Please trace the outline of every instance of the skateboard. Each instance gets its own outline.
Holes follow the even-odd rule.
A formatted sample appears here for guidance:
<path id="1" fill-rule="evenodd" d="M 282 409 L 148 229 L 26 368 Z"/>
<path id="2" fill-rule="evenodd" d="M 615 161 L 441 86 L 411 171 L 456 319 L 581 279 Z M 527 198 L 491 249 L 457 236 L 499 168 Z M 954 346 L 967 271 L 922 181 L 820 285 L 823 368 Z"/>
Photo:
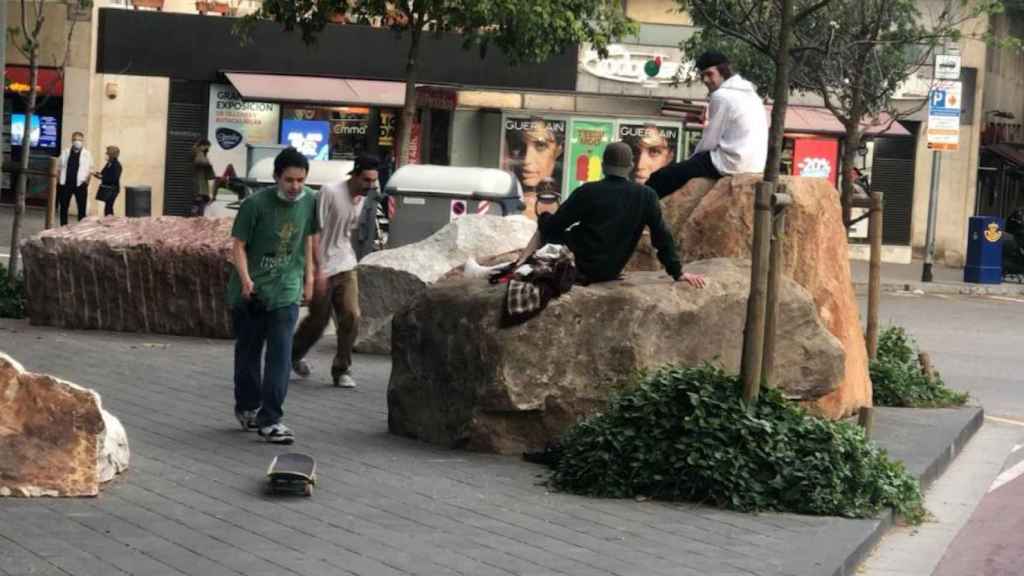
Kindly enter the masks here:
<path id="1" fill-rule="evenodd" d="M 310 455 L 296 453 L 286 453 L 274 457 L 267 471 L 268 487 L 271 493 L 283 493 L 302 494 L 308 497 L 312 496 L 314 486 L 316 482 L 316 462 Z"/>

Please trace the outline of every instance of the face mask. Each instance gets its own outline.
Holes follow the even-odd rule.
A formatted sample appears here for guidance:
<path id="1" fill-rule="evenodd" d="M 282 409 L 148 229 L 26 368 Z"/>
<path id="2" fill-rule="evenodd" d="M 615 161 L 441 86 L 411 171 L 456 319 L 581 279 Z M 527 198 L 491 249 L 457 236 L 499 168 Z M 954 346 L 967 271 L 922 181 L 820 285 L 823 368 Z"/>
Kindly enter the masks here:
<path id="1" fill-rule="evenodd" d="M 293 199 L 291 198 L 278 187 L 277 192 L 278 198 L 285 202 L 290 203 L 296 202 L 301 199 L 302 199 L 305 193 L 305 190 L 303 190 Z"/>
<path id="2" fill-rule="evenodd" d="M 83 145 L 81 141 L 73 141 L 72 145 L 73 149 L 77 151 L 82 149 Z"/>

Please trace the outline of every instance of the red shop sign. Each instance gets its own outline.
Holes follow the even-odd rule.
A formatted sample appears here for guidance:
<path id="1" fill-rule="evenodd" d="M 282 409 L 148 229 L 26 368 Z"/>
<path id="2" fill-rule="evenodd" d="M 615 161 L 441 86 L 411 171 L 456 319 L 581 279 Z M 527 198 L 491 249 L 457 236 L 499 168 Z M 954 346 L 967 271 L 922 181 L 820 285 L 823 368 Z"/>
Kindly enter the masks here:
<path id="1" fill-rule="evenodd" d="M 4 78 L 4 88 L 6 92 L 12 92 L 20 94 L 27 94 L 30 89 L 30 70 L 28 66 L 6 66 Z M 61 96 L 63 92 L 63 82 L 58 70 L 53 68 L 38 68 L 37 91 L 38 95 Z"/>

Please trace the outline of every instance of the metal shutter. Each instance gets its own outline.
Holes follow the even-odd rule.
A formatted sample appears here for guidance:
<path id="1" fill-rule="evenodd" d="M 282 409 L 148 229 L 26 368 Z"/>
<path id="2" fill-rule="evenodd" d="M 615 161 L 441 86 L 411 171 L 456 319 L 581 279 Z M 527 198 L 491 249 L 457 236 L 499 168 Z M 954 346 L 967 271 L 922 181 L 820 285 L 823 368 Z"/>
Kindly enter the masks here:
<path id="1" fill-rule="evenodd" d="M 194 193 L 194 185 L 191 150 L 196 141 L 207 136 L 209 89 L 209 85 L 204 82 L 181 81 L 172 79 L 170 85 L 167 143 L 165 163 L 164 215 L 188 216 Z"/>
<path id="2" fill-rule="evenodd" d="M 883 223 L 883 243 L 897 245 L 909 245 L 911 241 L 911 229 L 914 186 L 914 175 L 916 143 L 916 138 L 879 138 L 875 141 L 874 156 L 871 169 L 871 189 L 884 192 Z"/>

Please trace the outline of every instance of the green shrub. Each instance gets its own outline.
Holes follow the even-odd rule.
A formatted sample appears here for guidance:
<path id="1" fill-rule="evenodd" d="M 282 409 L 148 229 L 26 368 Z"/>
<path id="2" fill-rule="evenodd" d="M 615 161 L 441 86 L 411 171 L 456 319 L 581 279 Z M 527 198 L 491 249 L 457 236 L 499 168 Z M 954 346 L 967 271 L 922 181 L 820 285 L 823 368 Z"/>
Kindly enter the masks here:
<path id="1" fill-rule="evenodd" d="M 965 404 L 968 399 L 968 394 L 947 388 L 938 374 L 925 374 L 920 363 L 915 344 L 902 327 L 892 326 L 882 331 L 879 336 L 878 352 L 875 359 L 870 364 L 870 375 L 873 387 L 874 404 L 879 406 L 912 407 L 918 408 L 959 406 Z"/>
<path id="2" fill-rule="evenodd" d="M 562 437 L 559 457 L 549 482 L 555 489 L 593 497 L 642 497 L 703 502 L 741 511 L 779 511 L 852 517 L 871 517 L 890 506 L 910 521 L 919 522 L 924 515 L 919 484 L 899 463 L 893 461 L 854 424 L 828 421 L 810 415 L 774 389 L 765 389 L 754 409 L 748 409 L 742 400 L 740 379 L 710 365 L 697 368 L 666 367 L 642 378 L 637 387 L 612 399 L 606 412 L 582 420 Z"/>
<path id="3" fill-rule="evenodd" d="M 9 282 L 7 268 L 0 264 L 0 317 L 7 318 L 23 318 L 25 314 L 25 291 L 23 278 L 18 276 L 13 283 Z"/>

